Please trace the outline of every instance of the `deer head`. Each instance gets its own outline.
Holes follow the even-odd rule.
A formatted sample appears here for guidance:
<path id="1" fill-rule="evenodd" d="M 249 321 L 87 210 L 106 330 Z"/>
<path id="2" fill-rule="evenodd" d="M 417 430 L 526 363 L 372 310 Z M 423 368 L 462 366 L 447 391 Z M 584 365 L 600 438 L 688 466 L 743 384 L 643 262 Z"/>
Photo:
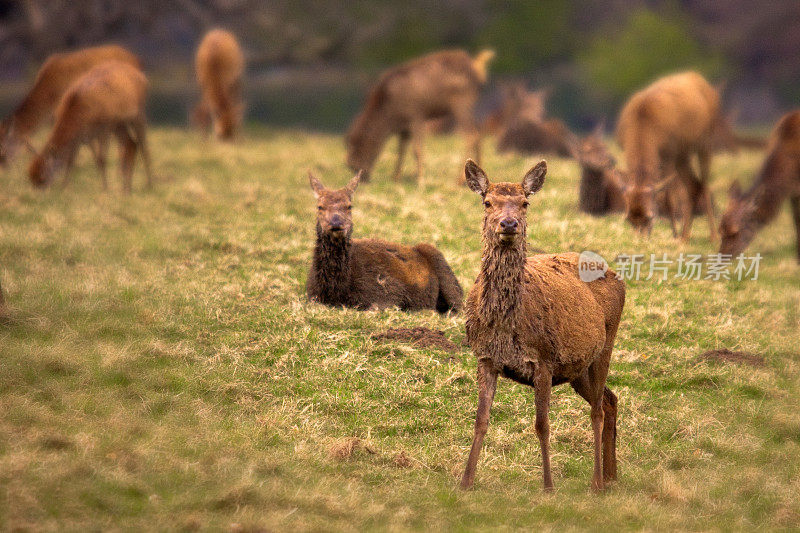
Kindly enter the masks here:
<path id="1" fill-rule="evenodd" d="M 363 173 L 358 172 L 343 189 L 333 190 L 326 188 L 309 170 L 309 182 L 317 201 L 317 222 L 316 227 L 318 237 L 326 237 L 336 240 L 349 239 L 353 231 L 352 214 L 352 198 Z"/>
<path id="2" fill-rule="evenodd" d="M 484 205 L 484 216 L 483 227 L 484 237 L 489 245 L 508 246 L 525 241 L 527 228 L 526 214 L 529 203 L 527 198 L 540 190 L 543 184 L 547 169 L 545 160 L 540 162 L 529 170 L 523 177 L 520 183 L 501 183 L 491 184 L 483 170 L 472 160 L 467 160 L 465 167 L 465 176 L 469 188 L 482 196 Z"/>
<path id="3" fill-rule="evenodd" d="M 616 164 L 616 160 L 611 154 L 603 140 L 604 128 L 604 122 L 600 122 L 596 128 L 587 136 L 571 147 L 571 151 L 574 158 L 584 167 L 594 172 L 602 172 L 614 168 Z"/>
<path id="4" fill-rule="evenodd" d="M 719 228 L 721 239 L 720 253 L 735 256 L 741 253 L 755 237 L 755 229 L 752 222 L 756 207 L 752 199 L 744 199 L 739 182 L 734 182 L 729 191 L 729 201 L 725 212 L 721 220 Z"/>
<path id="5" fill-rule="evenodd" d="M 41 154 L 36 154 L 32 147 L 28 148 L 34 152 L 35 157 L 31 162 L 28 170 L 29 178 L 33 185 L 38 188 L 44 188 L 54 181 L 55 177 L 60 173 L 64 166 L 63 160 L 46 147 Z"/>
<path id="6" fill-rule="evenodd" d="M 637 233 L 644 236 L 650 236 L 652 229 L 653 221 L 656 215 L 656 195 L 665 189 L 677 175 L 673 173 L 660 181 L 652 185 L 646 184 L 623 184 L 622 189 L 626 207 L 626 219 L 632 226 Z"/>

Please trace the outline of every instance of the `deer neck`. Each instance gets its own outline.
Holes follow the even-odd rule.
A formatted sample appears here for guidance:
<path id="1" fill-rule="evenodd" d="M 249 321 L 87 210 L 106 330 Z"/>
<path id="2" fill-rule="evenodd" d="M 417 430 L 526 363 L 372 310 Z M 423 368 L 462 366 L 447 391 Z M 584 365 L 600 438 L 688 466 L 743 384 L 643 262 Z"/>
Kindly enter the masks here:
<path id="1" fill-rule="evenodd" d="M 326 303 L 340 304 L 345 302 L 349 292 L 352 268 L 351 263 L 351 240 L 350 236 L 340 239 L 336 239 L 327 234 L 323 234 L 317 226 L 317 238 L 313 256 L 314 271 L 316 276 L 320 292 L 320 300 Z"/>
<path id="2" fill-rule="evenodd" d="M 482 260 L 478 280 L 482 290 L 479 301 L 479 311 L 487 322 L 498 325 L 506 323 L 513 323 L 514 317 L 521 305 L 521 297 L 524 289 L 523 285 L 525 266 L 527 260 L 526 237 L 524 232 L 516 242 L 508 245 L 498 242 L 494 235 L 489 235 L 484 228 Z"/>
<path id="3" fill-rule="evenodd" d="M 768 159 L 760 174 L 752 186 L 744 195 L 745 200 L 752 202 L 754 208 L 749 217 L 748 224 L 755 229 L 759 229 L 769 223 L 779 214 L 781 205 L 789 193 L 792 180 L 792 170 L 793 166 L 774 153 Z"/>

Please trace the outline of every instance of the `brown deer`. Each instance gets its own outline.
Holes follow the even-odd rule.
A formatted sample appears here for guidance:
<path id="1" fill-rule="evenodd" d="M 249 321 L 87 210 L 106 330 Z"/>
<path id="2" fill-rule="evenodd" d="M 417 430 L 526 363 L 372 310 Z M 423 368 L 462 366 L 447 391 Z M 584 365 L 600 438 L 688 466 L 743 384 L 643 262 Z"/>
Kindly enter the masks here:
<path id="1" fill-rule="evenodd" d="M 572 155 L 581 167 L 581 179 L 579 187 L 579 207 L 581 211 L 594 215 L 600 215 L 609 213 L 624 212 L 625 208 L 625 203 L 623 195 L 628 176 L 616 168 L 616 160 L 603 140 L 604 125 L 601 121 L 591 133 L 573 146 Z"/>
<path id="2" fill-rule="evenodd" d="M 201 101 L 196 107 L 193 113 L 193 122 L 206 133 L 212 121 L 215 134 L 220 140 L 231 140 L 235 138 L 241 126 L 243 107 L 241 92 L 242 78 L 245 64 L 244 55 L 234 35 L 222 29 L 213 29 L 206 34 L 199 45 L 196 55 L 196 72 L 197 80 L 202 92 Z"/>
<path id="3" fill-rule="evenodd" d="M 95 67 L 75 82 L 64 95 L 56 112 L 56 122 L 43 150 L 29 165 L 29 178 L 36 187 L 44 187 L 51 183 L 57 175 L 63 172 L 66 185 L 79 146 L 83 143 L 89 144 L 100 172 L 104 189 L 107 189 L 106 158 L 109 136 L 114 135 L 119 141 L 121 153 L 121 172 L 125 191 L 130 193 L 132 186 L 132 174 L 137 150 L 141 152 L 147 177 L 148 188 L 152 186 L 151 164 L 146 138 L 146 123 L 144 106 L 147 88 L 147 78 L 139 69 L 127 63 L 111 61 Z"/>
<path id="4" fill-rule="evenodd" d="M 0 123 L 0 163 L 9 163 L 16 154 L 21 144 L 30 145 L 29 139 L 43 120 L 51 117 L 64 93 L 74 81 L 94 67 L 106 61 L 114 60 L 127 63 L 141 69 L 139 58 L 120 46 L 110 45 L 78 50 L 73 52 L 53 54 L 45 62 L 37 73 L 33 86 L 12 114 Z"/>
<path id="5" fill-rule="evenodd" d="M 307 283 L 307 295 L 309 300 L 332 306 L 342 306 L 363 309 L 397 307 L 403 310 L 434 309 L 440 313 L 459 312 L 463 304 L 463 293 L 460 285 L 442 254 L 431 244 L 418 244 L 412 247 L 374 239 L 352 239 L 352 197 L 362 175 L 361 170 L 343 189 L 329 190 L 309 172 L 310 185 L 317 199 L 316 243 Z"/>
<path id="6" fill-rule="evenodd" d="M 559 119 L 545 119 L 545 104 L 550 92 L 549 88 L 529 92 L 523 83 L 516 83 L 504 89 L 504 100 L 498 117 L 487 122 L 501 122 L 497 145 L 498 152 L 503 153 L 511 151 L 524 154 L 552 154 L 566 157 L 571 156 L 578 138 Z"/>
<path id="7" fill-rule="evenodd" d="M 430 54 L 402 64 L 385 71 L 371 90 L 364 108 L 351 125 L 346 137 L 348 166 L 355 171 L 363 169 L 365 182 L 369 177 L 375 162 L 388 138 L 394 135 L 399 137 L 398 157 L 393 176 L 393 180 L 399 180 L 408 143 L 412 143 L 417 163 L 416 179 L 420 180 L 424 169 L 422 147 L 426 121 L 444 116 L 452 116 L 458 126 L 467 136 L 468 153 L 479 159 L 480 137 L 473 111 L 481 88 L 486 82 L 489 63 L 495 53 L 486 49 L 473 58 L 461 50 L 448 50 Z"/>
<path id="8" fill-rule="evenodd" d="M 622 147 L 631 181 L 625 193 L 627 219 L 638 232 L 649 235 L 656 212 L 656 195 L 677 175 L 692 200 L 692 206 L 683 210 L 682 239 L 687 240 L 690 234 L 695 204 L 703 205 L 709 220 L 711 239 L 716 241 L 713 202 L 708 186 L 712 135 L 720 120 L 719 94 L 699 73 L 685 72 L 664 77 L 632 96 L 621 111 L 617 129 L 617 137 Z M 699 178 L 692 168 L 691 158 L 697 154 L 700 168 Z"/>
<path id="9" fill-rule="evenodd" d="M 777 217 L 784 200 L 788 197 L 791 203 L 797 236 L 797 258 L 800 263 L 800 109 L 783 116 L 773 131 L 770 139 L 769 152 L 754 182 L 746 192 L 742 193 L 739 183 L 735 181 L 730 190 L 729 203 L 720 223 L 721 242 L 720 253 L 735 256 L 743 252 L 759 231 Z"/>
<path id="10" fill-rule="evenodd" d="M 582 281 L 578 273 L 578 253 L 527 255 L 526 243 L 528 198 L 542 188 L 547 166 L 543 160 L 527 172 L 520 183 L 490 183 L 485 173 L 473 161 L 468 161 L 465 170 L 468 186 L 483 197 L 484 213 L 482 236 L 483 248 L 480 271 L 467 299 L 465 310 L 467 340 L 478 361 L 479 399 L 472 446 L 461 483 L 464 490 L 473 484 L 479 454 L 487 428 L 499 374 L 534 388 L 536 409 L 535 429 L 541 445 L 544 486 L 547 491 L 553 488 L 549 450 L 549 406 L 552 386 L 568 382 L 590 405 L 594 440 L 594 472 L 591 486 L 600 491 L 606 482 L 616 478 L 616 433 L 617 397 L 605 386 L 613 346 L 625 299 L 625 284 L 609 269 L 602 278 L 589 282 Z"/>
<path id="11" fill-rule="evenodd" d="M 535 122 L 544 122 L 546 112 L 545 105 L 550 92 L 549 88 L 541 89 L 529 92 L 524 82 L 512 82 L 503 84 L 500 88 L 500 99 L 499 104 L 487 117 L 482 127 L 484 135 L 501 134 L 510 123 L 519 115 L 523 115 L 528 120 Z"/>

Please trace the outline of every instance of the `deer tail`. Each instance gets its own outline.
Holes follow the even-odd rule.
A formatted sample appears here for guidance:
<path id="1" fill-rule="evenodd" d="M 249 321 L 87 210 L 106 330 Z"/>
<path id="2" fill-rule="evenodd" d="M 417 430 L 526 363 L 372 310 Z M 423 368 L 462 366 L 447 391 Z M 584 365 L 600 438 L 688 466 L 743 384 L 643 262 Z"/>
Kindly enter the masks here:
<path id="1" fill-rule="evenodd" d="M 472 61 L 472 67 L 481 83 L 485 83 L 488 78 L 488 67 L 490 63 L 496 55 L 495 51 L 491 49 L 484 49 L 475 56 Z"/>

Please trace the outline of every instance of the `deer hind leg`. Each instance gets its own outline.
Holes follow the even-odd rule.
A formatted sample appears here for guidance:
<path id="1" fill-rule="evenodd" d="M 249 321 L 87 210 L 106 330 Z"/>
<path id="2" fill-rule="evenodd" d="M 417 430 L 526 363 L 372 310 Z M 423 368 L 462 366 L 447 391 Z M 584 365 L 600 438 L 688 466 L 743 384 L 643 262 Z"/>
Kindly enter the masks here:
<path id="1" fill-rule="evenodd" d="M 479 399 L 474 430 L 474 438 L 466 466 L 460 485 L 462 489 L 469 489 L 473 484 L 478 460 L 484 438 L 487 432 L 491 407 L 495 395 L 498 373 L 490 362 L 483 360 L 478 361 L 478 375 Z"/>
<path id="2" fill-rule="evenodd" d="M 683 225 L 680 238 L 684 241 L 688 241 L 691 234 L 691 227 L 693 222 L 694 204 L 703 192 L 703 186 L 699 179 L 691 167 L 688 157 L 682 155 L 676 162 L 675 169 L 687 190 L 688 196 L 683 215 Z"/>
<path id="3" fill-rule="evenodd" d="M 603 481 L 605 483 L 617 480 L 616 440 L 617 426 L 617 397 L 607 386 L 604 387 L 603 400 L 604 421 L 602 438 L 603 450 Z"/>
<path id="4" fill-rule="evenodd" d="M 90 144 L 90 147 L 93 153 L 96 165 L 97 166 L 101 176 L 102 186 L 104 191 L 108 191 L 107 166 L 107 156 L 109 140 L 108 137 L 108 132 L 104 131 L 97 136 Z"/>
<path id="5" fill-rule="evenodd" d="M 146 123 L 144 117 L 141 117 L 132 124 L 136 143 L 143 159 L 147 181 L 147 188 L 152 190 L 153 184 L 152 167 L 149 149 L 146 136 Z"/>
<path id="6" fill-rule="evenodd" d="M 791 203 L 794 221 L 796 229 L 797 245 L 797 259 L 800 264 L 800 195 L 796 196 L 792 197 L 790 201 Z"/>
<path id="7" fill-rule="evenodd" d="M 424 122 L 421 120 L 415 120 L 412 124 L 410 134 L 412 144 L 417 165 L 416 176 L 417 182 L 421 183 L 424 170 L 424 155 L 423 151 L 424 129 Z"/>
<path id="8" fill-rule="evenodd" d="M 408 131 L 404 131 L 399 134 L 398 143 L 398 156 L 393 176 L 393 181 L 399 181 L 401 175 L 403 163 L 404 161 L 408 145 L 410 135 Z"/>
<path id="9" fill-rule="evenodd" d="M 710 235 L 710 240 L 714 242 L 718 241 L 717 227 L 715 219 L 715 211 L 713 199 L 711 191 L 708 186 L 710 179 L 710 155 L 707 149 L 698 151 L 698 157 L 700 169 L 700 181 L 702 189 L 704 205 L 708 219 Z"/>
<path id="10" fill-rule="evenodd" d="M 539 363 L 536 368 L 534 379 L 534 386 L 536 413 L 535 428 L 540 444 L 542 457 L 543 483 L 545 491 L 551 491 L 553 487 L 550 459 L 550 448 L 549 443 L 550 437 L 549 414 L 552 386 L 552 376 L 549 370 Z"/>
<path id="11" fill-rule="evenodd" d="M 603 356 L 600 359 L 591 364 L 584 375 L 570 383 L 575 391 L 589 403 L 591 410 L 591 419 L 594 441 L 594 467 L 592 481 L 592 490 L 599 491 L 604 489 L 604 480 L 615 473 L 615 456 L 610 453 L 608 447 L 604 443 L 604 436 L 611 433 L 611 423 L 606 427 L 605 414 L 606 408 L 604 399 L 605 395 L 605 384 L 608 368 L 608 363 L 602 364 Z M 605 462 L 609 465 L 608 472 L 604 476 L 603 467 Z M 615 434 L 616 413 L 614 408 L 613 429 Z"/>
<path id="12" fill-rule="evenodd" d="M 130 193 L 132 189 L 132 177 L 137 147 L 137 144 L 133 138 L 125 125 L 120 125 L 115 131 L 120 147 L 120 173 L 123 184 L 123 189 L 126 193 Z"/>

